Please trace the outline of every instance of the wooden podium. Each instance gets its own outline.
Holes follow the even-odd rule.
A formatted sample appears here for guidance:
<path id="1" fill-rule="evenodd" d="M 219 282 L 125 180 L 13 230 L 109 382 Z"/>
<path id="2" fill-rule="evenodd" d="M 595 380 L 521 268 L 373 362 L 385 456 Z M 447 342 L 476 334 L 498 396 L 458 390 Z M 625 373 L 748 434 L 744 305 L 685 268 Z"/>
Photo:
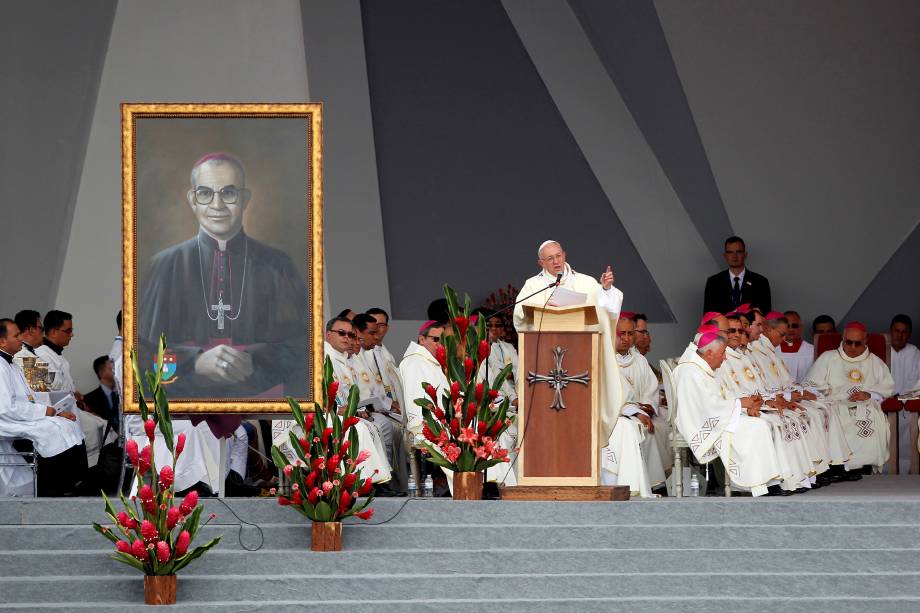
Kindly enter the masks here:
<path id="1" fill-rule="evenodd" d="M 600 376 L 600 333 L 590 328 L 598 323 L 594 303 L 560 307 L 546 305 L 540 304 L 523 304 L 529 330 L 519 334 L 518 410 L 519 454 L 517 461 L 517 487 L 504 488 L 502 497 L 510 499 L 601 500 L 629 499 L 629 487 L 600 487 L 600 450 L 606 442 L 600 440 L 599 390 Z"/>

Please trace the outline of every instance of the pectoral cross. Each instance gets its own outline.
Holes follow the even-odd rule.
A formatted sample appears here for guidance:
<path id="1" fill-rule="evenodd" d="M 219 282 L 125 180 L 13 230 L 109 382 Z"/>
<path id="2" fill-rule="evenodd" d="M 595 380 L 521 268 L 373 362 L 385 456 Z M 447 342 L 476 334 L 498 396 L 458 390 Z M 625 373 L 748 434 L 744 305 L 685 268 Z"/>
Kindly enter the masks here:
<path id="1" fill-rule="evenodd" d="M 527 380 L 530 385 L 540 382 L 548 383 L 554 390 L 554 401 L 549 407 L 558 411 L 566 408 L 562 395 L 562 390 L 570 383 L 579 383 L 586 386 L 591 379 L 587 371 L 577 375 L 568 376 L 568 370 L 563 368 L 562 363 L 566 349 L 557 346 L 553 349 L 553 353 L 555 364 L 555 368 L 549 371 L 548 375 L 538 375 L 533 372 L 528 373 Z"/>
<path id="2" fill-rule="evenodd" d="M 232 306 L 223 304 L 222 297 L 222 291 L 219 295 L 219 299 L 216 305 L 211 305 L 210 309 L 217 312 L 216 318 L 218 330 L 224 330 L 225 324 L 225 312 L 230 312 Z"/>

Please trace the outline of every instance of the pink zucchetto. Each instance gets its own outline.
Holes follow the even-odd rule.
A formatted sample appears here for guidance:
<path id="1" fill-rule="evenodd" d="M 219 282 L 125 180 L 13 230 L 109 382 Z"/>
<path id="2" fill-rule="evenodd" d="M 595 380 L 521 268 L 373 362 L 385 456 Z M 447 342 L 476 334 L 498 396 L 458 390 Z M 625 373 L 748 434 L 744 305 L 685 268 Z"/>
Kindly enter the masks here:
<path id="1" fill-rule="evenodd" d="M 722 314 L 718 312 L 708 312 L 703 315 L 700 321 L 701 324 L 705 324 L 705 323 L 714 319 L 721 316 Z"/>
<path id="2" fill-rule="evenodd" d="M 854 329 L 859 330 L 863 332 L 867 331 L 866 325 L 858 321 L 848 322 L 844 327 L 844 330 Z"/>
<path id="3" fill-rule="evenodd" d="M 435 327 L 442 325 L 439 321 L 433 320 L 428 320 L 421 326 L 418 333 L 418 334 L 423 337 L 430 328 Z"/>
<path id="4" fill-rule="evenodd" d="M 633 321 L 635 320 L 636 313 L 629 311 L 621 311 L 619 315 L 620 320 L 621 319 L 627 319 Z"/>
<path id="5" fill-rule="evenodd" d="M 777 311 L 771 311 L 764 316 L 764 319 L 768 321 L 780 319 L 784 318 L 786 316 L 782 313 Z"/>
<path id="6" fill-rule="evenodd" d="M 719 334 L 711 332 L 706 333 L 701 335 L 697 344 L 699 348 L 705 347 L 717 339 L 721 338 Z"/>

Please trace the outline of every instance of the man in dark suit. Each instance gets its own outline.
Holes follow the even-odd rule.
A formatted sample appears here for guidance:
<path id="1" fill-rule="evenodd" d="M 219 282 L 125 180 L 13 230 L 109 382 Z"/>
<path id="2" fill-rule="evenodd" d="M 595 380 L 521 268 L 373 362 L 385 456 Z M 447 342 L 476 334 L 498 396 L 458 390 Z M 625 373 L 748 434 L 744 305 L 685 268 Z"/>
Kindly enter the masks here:
<path id="1" fill-rule="evenodd" d="M 117 429 L 118 411 L 120 399 L 116 390 L 112 362 L 108 356 L 100 356 L 94 360 L 93 365 L 94 370 L 100 382 L 99 386 L 84 396 L 84 402 L 88 411 L 111 423 L 113 428 Z"/>
<path id="2" fill-rule="evenodd" d="M 745 242 L 740 237 L 732 236 L 725 241 L 724 257 L 728 265 L 728 269 L 708 278 L 705 289 L 703 312 L 715 311 L 721 313 L 727 313 L 746 303 L 760 309 L 763 314 L 771 311 L 771 295 L 769 281 L 765 277 L 745 268 L 746 252 Z"/>

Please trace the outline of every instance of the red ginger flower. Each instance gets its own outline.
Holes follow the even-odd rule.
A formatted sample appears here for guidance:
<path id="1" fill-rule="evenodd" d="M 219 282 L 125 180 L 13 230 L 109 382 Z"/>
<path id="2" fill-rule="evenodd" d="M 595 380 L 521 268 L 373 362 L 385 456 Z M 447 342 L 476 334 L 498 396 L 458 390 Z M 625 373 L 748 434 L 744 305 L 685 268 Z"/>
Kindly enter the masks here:
<path id="1" fill-rule="evenodd" d="M 465 376 L 468 381 L 469 379 L 474 367 L 474 362 L 469 356 L 464 359 L 464 364 Z"/>
<path id="2" fill-rule="evenodd" d="M 139 540 L 135 540 L 131 546 L 131 554 L 136 558 L 142 561 L 146 561 L 148 559 L 148 555 L 147 550 L 142 541 L 138 539 Z"/>
<path id="3" fill-rule="evenodd" d="M 329 473 L 335 473 L 339 465 L 341 459 L 338 454 L 333 454 L 329 459 L 327 465 L 327 469 Z"/>
<path id="4" fill-rule="evenodd" d="M 298 442 L 303 452 L 306 453 L 309 451 L 310 447 L 310 442 L 305 438 L 302 437 L 298 439 Z"/>
<path id="5" fill-rule="evenodd" d="M 433 442 L 437 440 L 437 439 L 431 430 L 427 423 L 423 423 L 422 428 L 422 433 L 424 437 L 428 440 Z"/>
<path id="6" fill-rule="evenodd" d="M 499 392 L 497 391 L 499 390 L 491 389 L 488 392 L 488 394 L 490 401 L 494 401 L 497 397 Z"/>
<path id="7" fill-rule="evenodd" d="M 176 542 L 175 549 L 175 553 L 176 557 L 180 557 L 186 554 L 191 539 L 191 536 L 189 532 L 184 530 L 180 533 Z"/>
<path id="8" fill-rule="evenodd" d="M 151 515 L 156 515 L 157 510 L 157 506 L 156 501 L 151 499 L 152 500 L 142 501 L 142 505 L 146 512 Z"/>
<path id="9" fill-rule="evenodd" d="M 305 484 L 307 488 L 312 488 L 314 485 L 318 476 L 318 472 L 315 470 L 309 473 L 305 480 Z"/>
<path id="10" fill-rule="evenodd" d="M 143 535 L 144 540 L 149 542 L 157 539 L 158 535 L 158 531 L 156 525 L 152 522 L 148 520 L 143 520 L 140 530 L 142 537 Z"/>
<path id="11" fill-rule="evenodd" d="M 328 481 L 324 481 L 322 485 L 322 490 L 325 495 L 328 495 L 332 490 L 334 486 L 333 486 L 332 482 Z"/>
<path id="12" fill-rule="evenodd" d="M 490 435 L 494 438 L 498 436 L 504 425 L 503 421 L 498 420 L 492 427 L 490 431 Z"/>
<path id="13" fill-rule="evenodd" d="M 434 410 L 434 413 L 436 417 L 439 421 L 444 422 L 445 420 L 446 415 L 442 408 L 437 406 L 436 406 Z"/>
<path id="14" fill-rule="evenodd" d="M 459 422 L 457 418 L 453 418 L 450 423 L 450 431 L 453 436 L 458 436 L 460 431 L 460 426 Z"/>
<path id="15" fill-rule="evenodd" d="M 350 441 L 346 439 L 341 445 L 338 452 L 340 456 L 344 457 L 350 447 Z"/>
<path id="16" fill-rule="evenodd" d="M 343 485 L 345 489 L 350 491 L 353 487 L 357 479 L 357 473 L 350 473 L 345 475 L 343 479 Z"/>
<path id="17" fill-rule="evenodd" d="M 469 425 L 475 417 L 477 413 L 477 408 L 476 403 L 470 402 L 467 407 L 466 418 L 465 422 Z"/>
<path id="18" fill-rule="evenodd" d="M 169 560 L 171 552 L 169 547 L 167 543 L 161 540 L 156 543 L 157 560 L 161 563 L 165 563 Z"/>
<path id="19" fill-rule="evenodd" d="M 322 442 L 324 446 L 328 445 L 328 442 L 333 430 L 331 427 L 329 427 L 325 429 L 324 430 L 321 437 Z"/>
<path id="20" fill-rule="evenodd" d="M 447 367 L 447 361 L 446 350 L 443 345 L 439 344 L 435 350 L 435 358 L 440 365 L 442 370 L 446 371 Z"/>
<path id="21" fill-rule="evenodd" d="M 287 465 L 283 467 L 283 472 L 285 476 L 290 477 L 293 471 L 293 465 L 289 464 L 287 464 Z"/>
<path id="22" fill-rule="evenodd" d="M 279 496 L 278 499 L 278 504 L 281 506 L 288 506 L 292 503 L 289 499 L 284 496 Z"/>
<path id="23" fill-rule="evenodd" d="M 143 475 L 150 469 L 151 464 L 152 448 L 148 445 L 141 450 L 138 462 L 138 472 Z"/>
<path id="24" fill-rule="evenodd" d="M 437 396 L 437 391 L 435 387 L 431 384 L 427 384 L 425 388 L 426 393 L 432 400 L 436 405 L 438 401 Z"/>
<path id="25" fill-rule="evenodd" d="M 172 530 L 178 522 L 181 516 L 181 513 L 178 507 L 173 506 L 168 509 L 167 513 L 167 517 L 166 524 L 167 530 Z"/>
<path id="26" fill-rule="evenodd" d="M 175 448 L 175 456 L 178 457 L 183 452 L 186 442 L 186 434 L 183 432 L 178 435 L 178 439 Z"/>
<path id="27" fill-rule="evenodd" d="M 459 441 L 464 442 L 470 443 L 470 444 L 474 443 L 478 440 L 478 436 L 474 430 L 470 427 L 463 427 L 459 436 Z"/>
<path id="28" fill-rule="evenodd" d="M 361 512 L 357 513 L 356 512 L 356 516 L 363 520 L 368 520 L 373 516 L 374 510 L 372 509 L 367 509 Z"/>
<path id="29" fill-rule="evenodd" d="M 480 420 L 477 424 L 477 432 L 481 438 L 486 432 L 488 427 L 486 422 Z"/>
<path id="30" fill-rule="evenodd" d="M 347 490 L 341 492 L 338 509 L 340 514 L 345 513 L 350 507 L 353 500 L 349 492 Z"/>
<path id="31" fill-rule="evenodd" d="M 152 419 L 147 419 L 144 425 L 145 432 L 148 440 L 152 441 L 155 437 L 156 425 L 155 421 Z"/>
<path id="32" fill-rule="evenodd" d="M 360 464 L 367 460 L 371 456 L 371 452 L 367 449 L 363 449 L 359 451 L 359 452 L 355 460 L 355 465 Z"/>
<path id="33" fill-rule="evenodd" d="M 464 316 L 458 316 L 454 318 L 454 322 L 458 329 L 460 334 L 461 339 L 465 339 L 468 327 L 469 327 L 469 319 Z"/>
<path id="34" fill-rule="evenodd" d="M 130 543 L 123 540 L 119 540 L 116 544 L 116 551 L 127 554 L 132 555 L 132 547 Z"/>
<path id="35" fill-rule="evenodd" d="M 332 408 L 336 407 L 336 398 L 338 391 L 339 385 L 339 381 L 334 380 L 329 383 L 327 390 L 327 407 Z"/>
<path id="36" fill-rule="evenodd" d="M 456 444 L 452 443 L 448 443 L 448 444 L 444 446 L 442 450 L 446 458 L 452 463 L 457 461 L 461 452 L 460 448 Z"/>
<path id="37" fill-rule="evenodd" d="M 133 529 L 137 527 L 137 521 L 133 518 L 125 511 L 120 511 L 117 516 L 118 523 L 123 527 L 127 529 Z"/>
<path id="38" fill-rule="evenodd" d="M 303 502 L 301 494 L 299 490 L 295 490 L 291 498 L 291 503 L 298 506 L 302 504 Z"/>
<path id="39" fill-rule="evenodd" d="M 129 460 L 132 465 L 136 467 L 138 463 L 138 452 L 139 452 L 137 443 L 134 439 L 129 439 L 126 443 L 126 453 Z"/>
<path id="40" fill-rule="evenodd" d="M 455 401 L 459 398 L 460 390 L 460 386 L 459 382 L 455 381 L 450 384 L 450 391 L 451 401 Z"/>
<path id="41" fill-rule="evenodd" d="M 314 459 L 312 463 L 313 469 L 315 471 L 321 470 L 325 468 L 325 457 L 319 457 Z"/>
<path id="42" fill-rule="evenodd" d="M 477 404 L 482 400 L 484 393 L 484 386 L 481 382 L 476 384 L 475 391 L 475 398 Z"/>
<path id="43" fill-rule="evenodd" d="M 365 479 L 358 492 L 359 496 L 366 496 L 371 490 L 373 486 L 372 479 L 369 477 Z"/>
<path id="44" fill-rule="evenodd" d="M 161 488 L 169 488 L 173 483 L 174 479 L 174 475 L 172 467 L 168 465 L 166 465 L 161 469 L 158 482 Z"/>
<path id="45" fill-rule="evenodd" d="M 198 493 L 193 490 L 186 495 L 179 508 L 182 515 L 185 516 L 189 515 L 198 505 Z"/>
<path id="46" fill-rule="evenodd" d="M 153 499 L 154 493 L 152 487 L 148 484 L 144 484 L 138 492 L 138 496 L 141 501 L 145 502 Z"/>
<path id="47" fill-rule="evenodd" d="M 490 353 L 490 346 L 487 340 L 482 340 L 479 345 L 478 350 L 478 363 L 480 364 L 486 359 L 487 359 Z"/>
<path id="48" fill-rule="evenodd" d="M 349 416 L 351 417 L 346 417 L 343 421 L 343 437 L 345 432 L 351 427 L 359 423 L 360 419 L 354 416 Z"/>
<path id="49" fill-rule="evenodd" d="M 322 494 L 321 490 L 317 487 L 313 487 L 308 495 L 308 502 L 313 505 L 317 504 Z"/>

